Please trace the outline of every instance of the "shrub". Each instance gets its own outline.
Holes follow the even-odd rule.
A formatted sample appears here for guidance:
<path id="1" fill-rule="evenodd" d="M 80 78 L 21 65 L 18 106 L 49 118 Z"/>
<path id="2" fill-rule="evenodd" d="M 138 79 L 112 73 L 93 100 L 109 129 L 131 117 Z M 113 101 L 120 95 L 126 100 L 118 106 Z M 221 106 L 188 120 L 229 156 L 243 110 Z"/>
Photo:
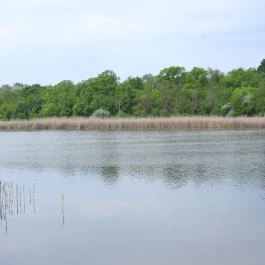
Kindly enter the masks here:
<path id="1" fill-rule="evenodd" d="M 228 102 L 229 103 L 224 104 L 221 108 L 221 111 L 222 115 L 227 116 L 225 115 L 229 116 L 233 116 L 234 112 L 232 104 Z"/>
<path id="2" fill-rule="evenodd" d="M 109 118 L 110 116 L 110 112 L 107 110 L 101 109 L 97 109 L 97 111 L 96 109 L 92 115 L 92 117 L 101 118 Z"/>

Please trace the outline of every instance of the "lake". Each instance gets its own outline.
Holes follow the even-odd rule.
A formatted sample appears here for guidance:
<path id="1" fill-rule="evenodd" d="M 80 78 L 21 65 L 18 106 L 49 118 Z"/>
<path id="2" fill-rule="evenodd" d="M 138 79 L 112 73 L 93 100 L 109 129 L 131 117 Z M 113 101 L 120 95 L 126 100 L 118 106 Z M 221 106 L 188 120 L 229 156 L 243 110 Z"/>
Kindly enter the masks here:
<path id="1" fill-rule="evenodd" d="M 48 131 L 44 132 L 0 132 L 0 256 L 2 265 L 83 265 L 87 264 L 100 265 L 104 264 L 123 265 L 161 264 L 232 265 L 265 265 L 265 131 L 143 132 L 85 132 Z"/>

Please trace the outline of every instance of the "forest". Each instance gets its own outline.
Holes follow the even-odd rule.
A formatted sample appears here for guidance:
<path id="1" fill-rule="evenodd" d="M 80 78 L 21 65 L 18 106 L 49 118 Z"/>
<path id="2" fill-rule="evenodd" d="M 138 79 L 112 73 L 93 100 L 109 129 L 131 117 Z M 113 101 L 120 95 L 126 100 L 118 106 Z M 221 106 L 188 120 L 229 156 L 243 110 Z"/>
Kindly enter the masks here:
<path id="1" fill-rule="evenodd" d="M 130 77 L 123 81 L 112 71 L 106 70 L 95 77 L 76 83 L 66 80 L 54 85 L 43 86 L 38 84 L 30 85 L 18 83 L 11 85 L 2 85 L 0 89 L 0 120 L 27 119 L 46 117 L 98 116 L 135 117 L 160 117 L 194 115 L 243 116 L 263 116 L 265 112 L 265 58 L 257 68 L 244 69 L 240 68 L 224 73 L 216 69 L 195 67 L 188 72 L 184 67 L 174 66 L 163 69 L 156 75 L 147 74 L 140 77 Z"/>

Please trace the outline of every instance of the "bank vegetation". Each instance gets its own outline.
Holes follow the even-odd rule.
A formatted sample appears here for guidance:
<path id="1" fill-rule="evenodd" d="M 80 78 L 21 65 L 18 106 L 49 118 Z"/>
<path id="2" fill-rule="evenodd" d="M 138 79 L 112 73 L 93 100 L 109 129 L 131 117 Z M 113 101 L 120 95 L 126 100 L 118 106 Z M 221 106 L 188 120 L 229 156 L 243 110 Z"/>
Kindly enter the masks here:
<path id="1" fill-rule="evenodd" d="M 156 75 L 146 74 L 140 77 L 130 77 L 122 81 L 113 71 L 105 71 L 96 76 L 77 83 L 66 80 L 54 85 L 29 85 L 18 83 L 11 85 L 1 85 L 0 90 L 0 120 L 27 120 L 48 117 L 69 117 L 80 116 L 84 117 L 97 116 L 106 116 L 127 118 L 128 117 L 160 117 L 183 116 L 265 116 L 265 60 L 256 68 L 244 69 L 240 68 L 224 73 L 216 69 L 195 67 L 189 71 L 180 66 L 174 66 L 163 69 Z M 141 123 L 141 120 L 125 120 L 97 121 L 96 124 L 113 124 L 119 126 L 125 122 L 125 126 L 129 124 Z M 162 126 L 168 127 L 173 119 L 146 119 L 147 127 L 157 123 Z M 200 123 L 203 119 L 188 118 L 187 123 L 192 119 L 192 123 Z M 210 118 L 207 122 L 213 126 L 217 118 Z M 186 124 L 186 119 L 172 122 L 175 124 L 179 121 Z M 80 123 L 87 123 L 86 119 L 79 119 Z M 48 120 L 36 123 L 47 124 Z M 56 118 L 51 121 L 57 125 Z M 31 122 L 22 122 L 21 124 L 31 124 Z M 65 123 L 65 118 L 58 122 Z M 235 123 L 238 124 L 238 120 L 234 119 Z M 230 124 L 231 120 L 226 120 Z M 87 124 L 92 124 L 91 120 Z"/>
<path id="2" fill-rule="evenodd" d="M 63 117 L 55 118 L 57 117 L 25 120 L 0 121 L 0 131 L 24 131 L 47 130 L 82 130 L 86 131 L 97 130 L 103 130 L 107 131 L 112 130 L 232 130 L 265 129 L 265 117 L 230 117 L 208 116 L 185 116 L 181 117 L 168 117 L 138 118 L 97 118 L 93 117 L 89 118 L 81 117 Z"/>

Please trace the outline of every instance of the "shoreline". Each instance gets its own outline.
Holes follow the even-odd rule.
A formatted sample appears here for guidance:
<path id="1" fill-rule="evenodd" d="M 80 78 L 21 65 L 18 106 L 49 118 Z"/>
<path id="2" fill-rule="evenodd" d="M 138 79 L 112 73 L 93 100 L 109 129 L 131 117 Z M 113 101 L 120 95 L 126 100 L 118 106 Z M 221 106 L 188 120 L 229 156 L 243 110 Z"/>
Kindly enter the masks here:
<path id="1" fill-rule="evenodd" d="M 254 130 L 265 129 L 265 117 L 231 117 L 209 116 L 177 116 L 173 117 L 126 118 L 109 118 L 103 119 L 97 118 L 75 117 L 65 118 L 67 117 L 43 118 L 28 120 L 22 120 L 0 121 L 0 131 L 36 131 L 55 130 L 78 131 L 178 131 L 201 130 Z"/>

